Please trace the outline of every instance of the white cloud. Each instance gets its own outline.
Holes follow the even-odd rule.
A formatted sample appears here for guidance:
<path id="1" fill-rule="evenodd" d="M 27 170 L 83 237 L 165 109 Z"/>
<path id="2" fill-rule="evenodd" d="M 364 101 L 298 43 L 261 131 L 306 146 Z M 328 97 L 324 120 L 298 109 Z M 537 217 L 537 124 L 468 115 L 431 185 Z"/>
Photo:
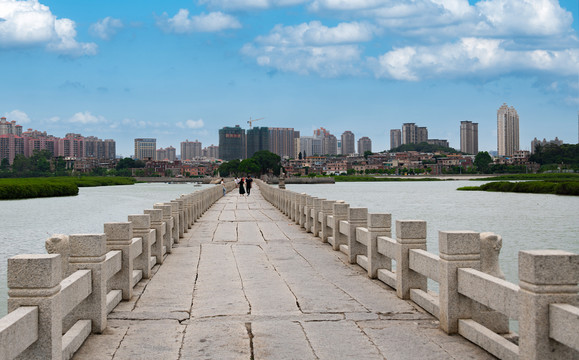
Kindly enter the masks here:
<path id="1" fill-rule="evenodd" d="M 117 34 L 118 31 L 124 27 L 124 26 L 121 20 L 110 17 L 107 17 L 95 23 L 90 26 L 90 33 L 94 36 L 104 40 L 110 40 L 113 36 Z"/>
<path id="2" fill-rule="evenodd" d="M 240 22 L 233 16 L 219 12 L 212 12 L 207 14 L 203 13 L 199 15 L 194 15 L 190 17 L 188 9 L 180 9 L 176 15 L 171 18 L 165 13 L 157 19 L 157 25 L 166 32 L 172 32 L 182 34 L 197 32 L 216 32 L 231 29 L 236 29 L 241 28 Z"/>
<path id="3" fill-rule="evenodd" d="M 15 121 L 20 125 L 30 123 L 31 121 L 28 115 L 25 113 L 17 109 L 16 109 L 5 114 L 5 118 L 6 117 L 8 121 Z"/>
<path id="4" fill-rule="evenodd" d="M 65 18 L 59 19 L 51 13 L 50 9 L 36 0 L 0 0 L 0 43 L 0 47 L 9 48 L 40 46 L 44 45 L 48 49 L 63 54 L 72 56 L 95 55 L 98 47 L 93 43 L 81 43 L 76 41 L 75 21 Z"/>
<path id="5" fill-rule="evenodd" d="M 370 62 L 373 66 L 376 77 L 415 81 L 427 78 L 456 77 L 462 76 L 473 77 L 482 77 L 497 76 L 511 73 L 531 71 L 536 72 L 546 72 L 563 76 L 572 76 L 577 74 L 577 65 L 579 61 L 579 49 L 571 49 L 559 51 L 533 50 L 519 50 L 507 48 L 505 40 L 477 38 L 463 38 L 456 42 L 433 46 L 411 46 L 395 49 L 375 59 L 371 57 Z"/>
<path id="6" fill-rule="evenodd" d="M 105 117 L 92 115 L 89 111 L 84 111 L 86 112 L 79 112 L 73 115 L 69 120 L 69 122 L 73 123 L 77 123 L 85 125 L 87 124 L 106 123 L 108 121 L 104 118 Z"/>
<path id="7" fill-rule="evenodd" d="M 214 8 L 230 10 L 263 10 L 272 8 L 277 7 L 283 7 L 292 6 L 308 2 L 309 0 L 200 0 L 199 3 L 203 5 L 207 4 L 206 5 L 211 8 Z"/>
<path id="8" fill-rule="evenodd" d="M 199 129 L 204 127 L 204 121 L 201 119 L 197 120 L 187 120 L 184 122 L 178 122 L 177 121 L 176 126 L 183 129 Z"/>
<path id="9" fill-rule="evenodd" d="M 359 72 L 355 65 L 360 61 L 361 49 L 357 43 L 370 41 L 376 31 L 374 27 L 365 23 L 341 23 L 334 27 L 325 27 L 318 20 L 293 26 L 286 26 L 278 25 L 273 28 L 269 35 L 257 37 L 252 44 L 246 44 L 242 49 L 242 54 L 255 58 L 259 66 L 266 66 L 284 71 L 295 72 L 302 74 L 317 73 L 323 76 L 333 77 L 345 74 L 351 74 Z"/>

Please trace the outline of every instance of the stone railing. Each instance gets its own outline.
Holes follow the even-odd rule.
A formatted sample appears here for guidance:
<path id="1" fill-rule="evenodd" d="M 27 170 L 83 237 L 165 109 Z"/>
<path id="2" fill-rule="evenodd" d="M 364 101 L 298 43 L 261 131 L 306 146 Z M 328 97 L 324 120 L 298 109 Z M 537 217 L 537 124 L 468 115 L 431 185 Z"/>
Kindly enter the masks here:
<path id="1" fill-rule="evenodd" d="M 439 231 L 439 255 L 426 252 L 426 222 L 419 220 L 396 220 L 396 238 L 391 237 L 391 214 L 369 214 L 367 208 L 352 208 L 342 201 L 331 201 L 281 189 L 258 182 L 260 190 L 264 197 L 297 224 L 347 256 L 348 261 L 365 269 L 369 277 L 378 279 L 397 291 L 398 297 L 412 301 L 440 320 L 440 328 L 448 334 L 459 334 L 501 359 L 564 359 L 579 358 L 579 255 L 559 250 L 519 251 L 519 286 L 505 280 L 498 263 L 498 255 L 502 243 L 500 236 L 490 233 L 479 233 L 471 231 Z M 519 333 L 515 334 L 509 331 L 509 319 L 519 321 Z M 428 279 L 438 283 L 438 293 L 428 288 Z"/>
<path id="2" fill-rule="evenodd" d="M 223 196 L 222 186 L 218 185 L 192 193 L 166 203 L 158 203 L 140 215 L 129 215 L 127 222 L 105 223 L 103 234 L 55 235 L 46 241 L 47 254 L 35 255 L 18 255 L 8 259 L 8 314 L 0 320 L 0 359 L 70 359 L 90 334 L 103 332 L 107 326 L 107 315 L 123 300 L 131 299 L 135 285 L 143 278 L 148 279 L 153 275 L 153 266 L 162 264 L 165 258 L 193 224 L 212 204 Z M 234 190 L 235 184 L 229 181 L 226 185 L 226 191 Z"/>

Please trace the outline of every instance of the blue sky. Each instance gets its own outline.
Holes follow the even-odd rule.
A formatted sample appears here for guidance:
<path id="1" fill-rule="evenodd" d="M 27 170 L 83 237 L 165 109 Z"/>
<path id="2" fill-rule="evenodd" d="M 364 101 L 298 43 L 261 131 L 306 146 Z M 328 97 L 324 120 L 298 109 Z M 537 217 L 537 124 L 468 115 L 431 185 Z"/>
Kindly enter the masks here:
<path id="1" fill-rule="evenodd" d="M 0 0 L 0 114 L 23 125 L 61 137 L 70 132 L 116 139 L 118 155 L 132 156 L 134 137 L 156 137 L 158 147 L 173 146 L 178 149 L 180 141 L 198 139 L 205 146 L 218 143 L 218 128 L 239 124 L 246 129 L 249 118 L 264 118 L 254 126 L 293 127 L 305 135 L 322 126 L 338 137 L 345 129 L 372 139 L 374 152 L 389 149 L 389 131 L 409 121 L 429 128 L 429 138 L 448 139 L 451 146 L 458 148 L 460 120 L 479 122 L 479 149 L 496 151 L 496 111 L 504 102 L 516 108 L 520 117 L 520 141 L 522 149 L 529 149 L 532 138 L 559 138 L 570 144 L 578 142 L 579 78 L 579 2 L 575 0 L 411 0 L 199 0 L 195 1 L 109 0 Z"/>

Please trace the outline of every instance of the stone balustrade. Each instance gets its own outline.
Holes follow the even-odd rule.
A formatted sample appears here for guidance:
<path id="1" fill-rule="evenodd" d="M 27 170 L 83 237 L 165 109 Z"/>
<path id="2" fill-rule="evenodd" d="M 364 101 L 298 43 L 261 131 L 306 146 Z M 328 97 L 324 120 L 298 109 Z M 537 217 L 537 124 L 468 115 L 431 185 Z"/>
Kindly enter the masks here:
<path id="1" fill-rule="evenodd" d="M 366 208 L 352 208 L 344 202 L 321 199 L 279 188 L 257 181 L 263 196 L 298 225 L 331 245 L 334 250 L 343 252 L 350 263 L 359 265 L 367 271 L 369 277 L 378 279 L 395 290 L 398 297 L 410 300 L 440 320 L 440 329 L 449 334 L 459 334 L 501 359 L 566 359 L 579 358 L 579 255 L 559 250 L 519 251 L 519 286 L 504 280 L 500 274 L 497 246 L 490 246 L 486 242 L 489 233 L 479 233 L 471 231 L 439 231 L 439 255 L 427 252 L 426 237 L 426 222 L 419 220 L 396 220 L 396 239 L 391 238 L 391 214 L 369 214 Z M 519 321 L 519 334 L 509 332 L 508 319 Z M 428 279 L 438 284 L 438 292 L 428 288 Z"/>
<path id="2" fill-rule="evenodd" d="M 177 244 L 191 226 L 212 204 L 224 195 L 220 185 L 182 196 L 178 199 L 166 203 L 154 204 L 154 209 L 146 210 L 140 215 L 128 215 L 128 222 L 106 223 L 102 234 L 55 235 L 46 241 L 47 254 L 18 255 L 8 259 L 8 314 L 0 320 L 0 359 L 70 359 L 91 333 L 102 333 L 107 327 L 107 315 L 123 300 L 128 300 L 132 297 L 133 289 L 139 281 L 153 276 L 153 266 L 162 264 L 164 258 L 170 254 L 173 244 Z M 225 185 L 227 191 L 234 190 L 235 184 L 228 181 Z"/>

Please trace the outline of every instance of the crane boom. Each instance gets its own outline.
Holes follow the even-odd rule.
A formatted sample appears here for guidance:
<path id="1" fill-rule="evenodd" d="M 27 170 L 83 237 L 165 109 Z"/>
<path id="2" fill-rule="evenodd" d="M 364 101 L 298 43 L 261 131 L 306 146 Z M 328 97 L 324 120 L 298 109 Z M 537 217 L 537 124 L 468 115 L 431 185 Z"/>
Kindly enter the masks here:
<path id="1" fill-rule="evenodd" d="M 249 123 L 250 130 L 252 127 L 252 123 L 256 121 L 258 121 L 264 119 L 262 116 L 262 118 L 254 119 L 253 120 L 250 116 L 250 120 L 247 121 L 248 125 Z"/>

